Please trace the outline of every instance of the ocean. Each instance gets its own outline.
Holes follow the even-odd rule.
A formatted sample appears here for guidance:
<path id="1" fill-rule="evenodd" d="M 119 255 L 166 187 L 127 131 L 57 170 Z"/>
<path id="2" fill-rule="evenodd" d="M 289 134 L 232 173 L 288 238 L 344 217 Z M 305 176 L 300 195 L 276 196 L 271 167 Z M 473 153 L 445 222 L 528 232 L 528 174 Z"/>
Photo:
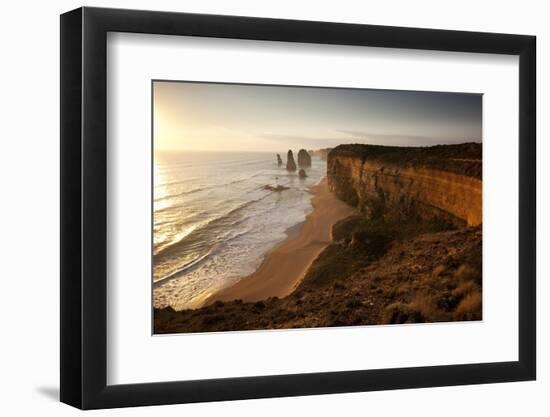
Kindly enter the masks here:
<path id="1" fill-rule="evenodd" d="M 317 157 L 312 157 L 312 166 L 305 169 L 308 178 L 300 179 L 297 172 L 286 172 L 285 165 L 277 166 L 276 153 L 220 152 L 170 152 L 156 151 L 154 158 L 153 249 L 153 305 L 158 308 L 171 306 L 177 310 L 196 307 L 205 295 L 236 282 L 241 278 L 251 274 L 258 268 L 267 252 L 287 237 L 286 230 L 304 221 L 308 213 L 312 211 L 311 200 L 312 196 L 307 189 L 321 180 L 326 175 L 326 162 Z M 282 185 L 290 188 L 280 192 L 265 189 L 266 185 Z M 286 164 L 286 152 L 281 152 L 281 157 Z"/>

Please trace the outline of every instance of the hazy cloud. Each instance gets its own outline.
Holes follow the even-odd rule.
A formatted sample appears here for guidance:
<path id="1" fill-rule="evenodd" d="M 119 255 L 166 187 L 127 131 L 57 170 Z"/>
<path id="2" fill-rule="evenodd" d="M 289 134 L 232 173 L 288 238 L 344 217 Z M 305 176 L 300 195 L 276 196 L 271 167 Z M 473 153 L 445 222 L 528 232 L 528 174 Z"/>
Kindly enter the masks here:
<path id="1" fill-rule="evenodd" d="M 281 143 L 281 145 L 292 148 L 299 147 L 310 149 L 315 149 L 329 147 L 334 147 L 341 144 L 352 143 L 360 143 L 377 145 L 396 146 L 428 146 L 440 144 L 452 144 L 476 141 L 480 141 L 474 138 L 439 138 L 427 136 L 392 134 L 382 134 L 373 132 L 343 129 L 336 130 L 339 134 L 332 137 L 321 137 L 265 133 L 258 135 L 262 138 Z"/>
<path id="2" fill-rule="evenodd" d="M 332 147 L 345 142 L 345 139 L 334 137 L 319 137 L 307 136 L 291 135 L 277 134 L 265 133 L 258 135 L 262 138 L 283 143 L 287 146 L 294 147 L 298 147 L 310 149 L 315 149 L 328 147 Z"/>
<path id="3" fill-rule="evenodd" d="M 365 143 L 377 145 L 398 146 L 428 146 L 440 144 L 452 144 L 476 141 L 479 142 L 479 140 L 475 138 L 439 138 L 427 136 L 392 134 L 382 134 L 373 132 L 352 130 L 338 130 L 338 132 L 352 136 L 352 142 L 357 143 Z"/>

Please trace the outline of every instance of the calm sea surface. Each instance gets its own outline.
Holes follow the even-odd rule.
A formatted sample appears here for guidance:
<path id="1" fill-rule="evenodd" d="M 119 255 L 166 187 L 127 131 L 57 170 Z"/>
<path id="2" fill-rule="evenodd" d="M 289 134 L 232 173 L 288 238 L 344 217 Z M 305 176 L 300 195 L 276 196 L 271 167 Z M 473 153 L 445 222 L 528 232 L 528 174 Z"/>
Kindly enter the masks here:
<path id="1" fill-rule="evenodd" d="M 267 251 L 286 238 L 285 230 L 303 221 L 312 208 L 308 187 L 319 182 L 326 172 L 326 162 L 316 157 L 312 157 L 312 167 L 306 169 L 308 177 L 301 180 L 296 173 L 288 173 L 284 167 L 277 167 L 276 153 L 192 152 L 155 152 L 154 170 L 154 246 L 153 299 L 155 307 L 171 306 L 177 309 L 192 308 L 204 295 L 235 282 L 257 270 Z M 266 190 L 264 185 L 288 185 L 289 190 L 278 192 Z M 281 156 L 286 163 L 286 152 L 281 152 Z"/>

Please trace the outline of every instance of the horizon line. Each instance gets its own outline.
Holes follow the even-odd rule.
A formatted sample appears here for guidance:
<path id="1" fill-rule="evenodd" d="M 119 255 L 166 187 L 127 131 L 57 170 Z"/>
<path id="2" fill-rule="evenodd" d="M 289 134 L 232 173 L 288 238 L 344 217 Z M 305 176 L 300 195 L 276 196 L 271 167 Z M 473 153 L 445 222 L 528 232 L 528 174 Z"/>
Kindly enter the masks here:
<path id="1" fill-rule="evenodd" d="M 384 145 L 367 143 L 357 142 L 351 142 L 341 143 L 337 145 L 318 148 L 309 148 L 305 147 L 289 148 L 285 150 L 251 150 L 229 149 L 218 149 L 214 150 L 208 149 L 190 149 L 170 148 L 172 149 L 164 148 L 155 148 L 153 145 L 153 152 L 205 152 L 218 153 L 223 152 L 246 153 L 285 153 L 289 150 L 294 151 L 303 149 L 307 151 L 315 151 L 328 149 L 332 149 L 338 146 L 345 145 L 359 145 L 380 146 L 402 148 L 424 148 L 438 146 L 452 146 L 470 143 L 476 143 L 483 144 L 482 140 L 471 139 L 473 140 L 467 140 L 463 142 L 441 143 L 426 145 L 410 146 L 412 145 Z"/>

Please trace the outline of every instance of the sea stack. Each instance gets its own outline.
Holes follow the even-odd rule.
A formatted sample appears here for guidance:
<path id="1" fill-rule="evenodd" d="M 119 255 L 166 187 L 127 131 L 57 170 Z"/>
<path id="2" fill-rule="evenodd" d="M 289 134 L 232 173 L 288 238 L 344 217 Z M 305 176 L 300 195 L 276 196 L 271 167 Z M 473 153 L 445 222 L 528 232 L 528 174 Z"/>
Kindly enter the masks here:
<path id="1" fill-rule="evenodd" d="M 307 175 L 304 169 L 300 169 L 298 174 L 301 179 L 303 179 L 307 177 Z"/>
<path id="2" fill-rule="evenodd" d="M 311 165 L 311 157 L 309 153 L 305 150 L 304 149 L 300 149 L 297 156 L 298 164 L 301 167 L 310 167 Z"/>
<path id="3" fill-rule="evenodd" d="M 280 166 L 284 163 L 283 162 L 279 154 L 277 154 L 277 162 L 278 166 Z"/>
<path id="4" fill-rule="evenodd" d="M 289 171 L 296 171 L 296 164 L 293 155 L 292 150 L 289 150 L 287 154 L 287 160 L 286 169 Z"/>

